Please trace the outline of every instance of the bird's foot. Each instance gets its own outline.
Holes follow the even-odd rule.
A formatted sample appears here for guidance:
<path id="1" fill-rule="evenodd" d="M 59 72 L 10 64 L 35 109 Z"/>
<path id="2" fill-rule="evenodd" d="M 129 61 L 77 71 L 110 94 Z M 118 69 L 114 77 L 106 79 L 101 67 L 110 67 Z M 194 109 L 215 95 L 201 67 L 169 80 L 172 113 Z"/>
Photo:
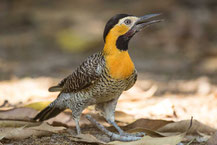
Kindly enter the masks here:
<path id="1" fill-rule="evenodd" d="M 114 121 L 108 120 L 107 120 L 109 124 L 112 124 L 110 125 L 114 126 L 121 136 L 128 136 L 141 137 L 145 136 L 145 133 L 142 132 L 134 133 L 133 134 L 124 132 Z"/>
<path id="2" fill-rule="evenodd" d="M 111 138 L 111 140 L 127 141 L 135 141 L 140 139 L 145 135 L 144 133 L 140 133 L 132 134 L 121 132 L 123 133 L 117 134 L 112 132 L 108 130 L 102 125 L 93 118 L 92 117 L 91 115 L 86 115 L 86 118 L 100 130 Z"/>
<path id="3" fill-rule="evenodd" d="M 146 135 L 144 132 L 132 133 L 121 132 L 120 135 L 123 136 L 131 136 L 138 137 L 142 137 Z"/>

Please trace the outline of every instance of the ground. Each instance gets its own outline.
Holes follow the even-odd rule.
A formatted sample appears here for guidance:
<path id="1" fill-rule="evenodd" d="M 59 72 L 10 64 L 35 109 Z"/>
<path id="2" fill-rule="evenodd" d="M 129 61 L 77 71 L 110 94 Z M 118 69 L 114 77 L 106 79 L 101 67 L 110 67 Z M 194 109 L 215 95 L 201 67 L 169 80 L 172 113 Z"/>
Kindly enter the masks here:
<path id="1" fill-rule="evenodd" d="M 216 73 L 217 69 L 216 28 L 216 0 L 194 2 L 189 0 L 178 1 L 168 0 L 163 3 L 151 0 L 145 2 L 141 0 L 134 2 L 129 1 L 125 2 L 121 1 L 101 1 L 97 0 L 84 2 L 67 0 L 61 1 L 30 1 L 22 0 L 19 2 L 6 0 L 1 2 L 0 7 L 5 10 L 0 17 L 3 23 L 0 24 L 0 97 L 0 106 L 2 103 L 0 114 L 0 119 L 22 119 L 27 120 L 36 114 L 37 110 L 18 110 L 22 107 L 35 102 L 48 102 L 56 99 L 57 93 L 50 93 L 46 90 L 51 86 L 57 84 L 60 80 L 69 74 L 88 56 L 93 53 L 102 49 L 103 45 L 102 35 L 104 26 L 107 20 L 116 13 L 131 13 L 139 16 L 148 13 L 162 13 L 162 17 L 165 21 L 147 29 L 141 32 L 132 39 L 130 43 L 129 50 L 130 54 L 139 74 L 138 80 L 134 87 L 128 91 L 123 93 L 118 103 L 116 119 L 121 126 L 124 126 L 142 118 L 147 120 L 141 125 L 153 131 L 160 127 L 157 123 L 152 121 L 157 119 L 163 122 L 187 120 L 193 118 L 215 129 L 217 120 L 217 77 Z M 70 113 L 67 111 L 48 121 L 51 125 L 55 125 L 54 121 L 58 124 L 67 128 L 63 133 L 59 133 L 48 135 L 41 137 L 31 137 L 22 140 L 4 139 L 0 141 L 4 144 L 74 144 L 75 139 L 70 135 L 75 133 L 74 122 L 70 118 Z M 109 141 L 108 137 L 104 135 L 92 125 L 82 116 L 81 123 L 83 132 L 89 134 L 95 135 L 99 140 Z M 193 144 L 205 144 L 208 138 L 203 141 L 195 140 Z M 90 106 L 84 113 L 96 114 Z M 109 126 L 101 119 L 95 115 L 104 125 Z M 19 108 L 8 112 L 1 111 L 10 109 Z M 125 129 L 130 130 L 137 126 Z M 192 139 L 187 139 L 185 143 Z M 149 128 L 153 126 L 156 128 Z"/>

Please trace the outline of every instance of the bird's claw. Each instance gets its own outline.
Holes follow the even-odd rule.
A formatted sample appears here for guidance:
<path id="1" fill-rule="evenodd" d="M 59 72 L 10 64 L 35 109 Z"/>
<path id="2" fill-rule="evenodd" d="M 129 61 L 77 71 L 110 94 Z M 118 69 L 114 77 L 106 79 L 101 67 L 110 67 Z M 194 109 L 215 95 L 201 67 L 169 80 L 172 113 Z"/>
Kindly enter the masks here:
<path id="1" fill-rule="evenodd" d="M 140 133 L 139 131 L 139 133 L 131 134 L 122 132 L 119 134 L 114 133 L 108 130 L 102 125 L 89 115 L 86 115 L 86 118 L 100 130 L 111 138 L 111 140 L 127 141 L 134 141 L 139 140 L 145 135 L 144 133 Z"/>
<path id="2" fill-rule="evenodd" d="M 146 135 L 144 132 L 130 133 L 123 132 L 119 134 L 121 135 L 119 136 L 129 136 L 138 137 L 142 137 Z"/>

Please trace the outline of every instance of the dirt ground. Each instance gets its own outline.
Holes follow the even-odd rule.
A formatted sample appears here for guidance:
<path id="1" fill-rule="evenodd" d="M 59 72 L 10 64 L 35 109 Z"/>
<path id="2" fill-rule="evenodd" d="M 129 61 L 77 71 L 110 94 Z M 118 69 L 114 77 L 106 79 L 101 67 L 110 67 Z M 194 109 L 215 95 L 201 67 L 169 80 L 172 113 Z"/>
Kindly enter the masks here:
<path id="1" fill-rule="evenodd" d="M 217 120 L 215 116 L 217 109 L 217 90 L 215 85 L 210 83 L 209 79 L 206 77 L 202 77 L 195 79 L 183 81 L 184 80 L 169 81 L 169 84 L 161 81 L 152 81 L 155 79 L 149 77 L 145 80 L 139 80 L 131 90 L 124 92 L 119 101 L 117 107 L 116 119 L 122 127 L 134 121 L 142 118 L 147 119 L 151 119 L 152 122 L 157 119 L 164 121 L 179 121 L 189 119 L 193 116 L 195 120 L 197 120 L 213 128 L 217 128 L 216 124 Z M 0 87 L 1 96 L 6 96 L 9 103 L 1 109 L 6 110 L 12 108 L 19 108 L 24 105 L 30 103 L 51 101 L 56 98 L 57 93 L 49 93 L 46 89 L 57 81 L 57 79 L 41 77 L 41 78 L 32 79 L 32 78 L 17 79 L 10 81 L 2 81 Z M 76 143 L 87 144 L 87 142 L 81 141 L 75 141 L 71 135 L 75 135 L 75 126 L 74 122 L 71 118 L 71 114 L 67 111 L 48 121 L 51 125 L 66 126 L 68 129 L 60 133 L 48 135 L 40 137 L 32 137 L 22 140 L 5 139 L 1 142 L 4 144 L 78 144 Z M 94 126 L 82 115 L 81 122 L 82 133 L 94 135 L 98 139 L 106 142 L 110 141 L 109 137 L 105 135 Z M 35 116 L 38 111 L 33 111 L 27 112 L 21 110 L 16 112 L 12 112 L 1 115 L 2 119 L 15 119 L 31 118 Z M 101 117 L 101 120 L 91 106 L 83 112 L 88 115 L 90 113 L 102 123 L 107 126 L 109 126 Z M 155 123 L 151 124 L 144 122 L 143 127 L 150 128 L 150 125 L 155 126 Z M 196 142 L 191 144 L 206 144 L 203 141 L 199 142 L 195 141 Z M 1 99 L 1 104 L 2 104 L 5 99 Z M 88 144 L 94 144 L 93 142 Z M 2 116 L 6 116 L 6 118 Z"/>
<path id="2" fill-rule="evenodd" d="M 28 104 L 36 102 L 45 102 L 55 100 L 57 93 L 49 93 L 47 89 L 58 82 L 73 71 L 86 57 L 95 52 L 101 50 L 103 46 L 102 35 L 104 26 L 107 20 L 116 13 L 131 13 L 137 15 L 155 12 L 160 12 L 164 14 L 160 16 L 166 20 L 163 23 L 149 28 L 135 36 L 130 42 L 129 51 L 137 69 L 139 74 L 138 80 L 134 87 L 128 91 L 123 93 L 118 103 L 116 117 L 119 125 L 126 127 L 126 125 L 142 118 L 153 120 L 173 121 L 190 120 L 192 115 L 193 118 L 213 128 L 217 129 L 217 64 L 217 50 L 216 46 L 217 42 L 217 22 L 216 18 L 217 4 L 215 0 L 193 2 L 189 0 L 178 1 L 172 0 L 167 0 L 163 3 L 150 0 L 145 2 L 141 0 L 134 2 L 129 1 L 125 2 L 121 1 L 101 1 L 97 0 L 84 2 L 76 0 L 72 2 L 68 0 L 60 1 L 30 1 L 22 0 L 18 2 L 4 0 L 0 2 L 0 6 L 4 11 L 0 17 L 1 21 L 0 28 L 0 107 L 1 105 L 0 119 L 17 119 L 30 118 L 34 116 L 38 111 L 23 112 L 18 110 L 5 117 L 1 112 L 13 108 L 19 108 Z M 77 141 L 70 135 L 75 135 L 75 127 L 69 112 L 64 112 L 55 118 L 48 121 L 51 125 L 62 125 L 67 128 L 65 131 L 40 137 L 32 136 L 23 140 L 7 139 L 0 140 L 0 144 L 91 144 L 99 144 L 92 142 Z M 110 141 L 108 137 L 102 133 L 92 125 L 82 116 L 81 120 L 82 130 L 83 133 L 94 135 L 98 140 L 102 140 L 106 142 Z M 96 114 L 91 106 L 83 112 L 85 114 Z M 191 144 L 206 144 L 207 140 L 203 141 L 195 141 Z M 103 125 L 110 126 L 101 119 L 95 116 Z M 143 125 L 150 129 L 150 125 Z"/>

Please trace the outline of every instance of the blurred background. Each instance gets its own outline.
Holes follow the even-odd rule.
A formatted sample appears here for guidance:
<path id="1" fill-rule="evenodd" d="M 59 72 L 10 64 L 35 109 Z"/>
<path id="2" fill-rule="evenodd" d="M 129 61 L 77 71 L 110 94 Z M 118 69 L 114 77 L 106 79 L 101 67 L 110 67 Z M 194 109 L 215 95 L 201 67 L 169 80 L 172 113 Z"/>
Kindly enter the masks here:
<path id="1" fill-rule="evenodd" d="M 158 118 L 165 119 L 189 119 L 192 115 L 206 123 L 215 126 L 217 119 L 212 115 L 217 113 L 217 22 L 217 0 L 211 0 L 134 0 L 87 0 L 83 1 L 79 0 L 39 0 L 35 1 L 23 0 L 0 0 L 0 7 L 0 102 L 1 104 L 6 100 L 13 105 L 48 99 L 53 100 L 57 94 L 47 92 L 48 87 L 57 83 L 61 79 L 71 73 L 86 57 L 95 52 L 102 50 L 104 41 L 102 36 L 105 24 L 114 15 L 120 13 L 125 13 L 140 16 L 150 13 L 162 13 L 162 17 L 165 21 L 154 25 L 136 35 L 130 42 L 129 50 L 132 58 L 139 73 L 139 80 L 132 90 L 124 94 L 120 101 L 119 109 L 131 114 L 135 114 L 137 105 L 136 100 L 142 100 L 141 108 L 147 112 L 136 117 Z M 128 102 L 134 102 L 135 106 L 129 106 Z M 158 113 L 162 108 L 166 111 Z"/>

